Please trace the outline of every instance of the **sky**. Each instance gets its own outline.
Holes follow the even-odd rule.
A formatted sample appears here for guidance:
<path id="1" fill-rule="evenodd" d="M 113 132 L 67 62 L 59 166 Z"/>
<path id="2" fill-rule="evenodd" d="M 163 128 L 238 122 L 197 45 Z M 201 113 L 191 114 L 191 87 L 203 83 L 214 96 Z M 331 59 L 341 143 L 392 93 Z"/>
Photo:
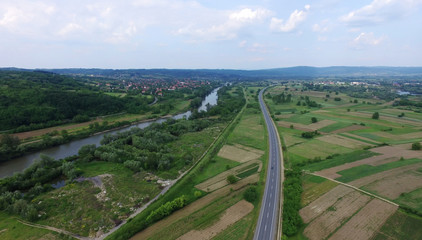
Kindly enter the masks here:
<path id="1" fill-rule="evenodd" d="M 178 0 L 0 0 L 0 67 L 39 68 L 109 68 L 116 69 L 139 68 L 226 69 L 261 69 L 297 66 L 422 66 L 422 0 L 356 0 L 352 1 L 328 0 L 254 0 L 190 0 L 186 1 Z"/>

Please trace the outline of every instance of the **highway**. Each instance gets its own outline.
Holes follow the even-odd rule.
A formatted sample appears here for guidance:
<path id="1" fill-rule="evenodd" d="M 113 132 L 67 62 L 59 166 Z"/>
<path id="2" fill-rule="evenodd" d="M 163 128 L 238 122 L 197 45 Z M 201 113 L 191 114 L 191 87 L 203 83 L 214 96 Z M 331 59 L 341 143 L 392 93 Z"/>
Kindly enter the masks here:
<path id="1" fill-rule="evenodd" d="M 279 213 L 281 204 L 280 203 L 280 194 L 282 183 L 282 173 L 283 169 L 281 149 L 278 134 L 267 108 L 263 100 L 263 94 L 265 88 L 259 92 L 259 101 L 261 110 L 263 113 L 268 132 L 269 141 L 269 157 L 267 173 L 267 177 L 265 183 L 265 189 L 257 225 L 254 236 L 254 240 L 272 240 L 277 238 L 280 218 Z"/>

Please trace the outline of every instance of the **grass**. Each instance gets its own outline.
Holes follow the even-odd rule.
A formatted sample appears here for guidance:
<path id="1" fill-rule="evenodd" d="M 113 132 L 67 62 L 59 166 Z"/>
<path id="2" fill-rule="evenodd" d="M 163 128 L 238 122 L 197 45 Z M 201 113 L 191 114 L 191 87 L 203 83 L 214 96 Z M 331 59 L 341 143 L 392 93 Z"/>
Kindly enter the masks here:
<path id="1" fill-rule="evenodd" d="M 345 154 L 353 151 L 353 149 L 341 146 L 320 141 L 316 139 L 312 139 L 301 144 L 299 144 L 289 148 L 289 152 L 301 156 L 305 158 L 310 159 L 317 157 L 325 158 L 326 157 L 333 154 Z"/>
<path id="2" fill-rule="evenodd" d="M 107 162 L 91 162 L 87 163 L 78 164 L 79 168 L 83 169 L 83 174 L 87 177 L 91 177 L 103 174 L 111 174 L 112 178 L 102 179 L 106 190 L 105 198 L 110 200 L 99 200 L 96 196 L 101 190 L 88 181 L 69 184 L 62 188 L 44 194 L 36 198 L 33 202 L 40 202 L 47 214 L 47 218 L 39 223 L 58 227 L 83 236 L 87 236 L 101 229 L 107 230 L 115 226 L 115 222 L 126 218 L 133 210 L 136 206 L 140 206 L 147 201 L 157 195 L 160 191 L 157 184 L 153 182 L 148 182 L 144 180 L 145 174 L 143 173 L 134 175 L 132 171 L 124 167 L 123 164 Z"/>
<path id="3" fill-rule="evenodd" d="M 255 166 L 257 167 L 252 168 L 237 175 L 237 177 L 242 178 L 242 179 L 252 175 L 252 174 L 256 173 L 259 167 L 260 166 Z"/>
<path id="4" fill-rule="evenodd" d="M 422 218 L 412 215 L 410 215 L 399 210 L 394 213 L 384 224 L 373 238 L 375 240 L 393 239 L 402 240 L 417 239 L 421 239 L 422 233 Z"/>
<path id="5" fill-rule="evenodd" d="M 333 124 L 332 124 L 328 126 L 324 127 L 319 130 L 322 132 L 327 132 L 329 133 L 333 131 L 347 127 L 351 126 L 354 124 L 347 122 L 338 122 Z"/>
<path id="6" fill-rule="evenodd" d="M 216 124 L 199 132 L 195 132 L 187 133 L 183 135 L 177 140 L 169 144 L 169 148 L 171 149 L 173 155 L 178 156 L 182 156 L 187 153 L 190 153 L 195 161 L 196 161 L 201 157 L 204 152 L 221 132 L 227 124 Z M 167 179 L 172 178 L 176 178 L 179 174 L 179 170 L 186 170 L 192 164 L 187 164 L 182 158 L 181 160 L 174 162 L 172 169 L 158 173 L 157 175 L 163 178 Z"/>
<path id="7" fill-rule="evenodd" d="M 217 156 L 215 156 L 210 162 L 208 165 L 206 165 L 194 180 L 194 184 L 198 184 L 227 170 L 234 167 L 239 165 L 241 163 L 234 161 L 230 160 Z"/>
<path id="8" fill-rule="evenodd" d="M 362 150 L 359 150 L 343 154 L 336 156 L 331 159 L 327 159 L 323 161 L 315 163 L 310 164 L 305 166 L 304 169 L 311 171 L 319 171 L 325 169 L 330 168 L 344 164 L 360 160 L 374 156 L 379 154 L 370 151 Z"/>
<path id="9" fill-rule="evenodd" d="M 264 136 L 264 129 L 263 124 L 264 124 L 259 111 L 259 114 L 255 114 L 250 112 L 248 112 L 243 115 L 241 120 L 238 126 L 234 130 L 232 134 L 227 138 L 227 143 L 232 144 L 238 143 L 239 144 L 255 148 L 262 150 L 265 150 L 266 146 Z"/>
<path id="10" fill-rule="evenodd" d="M 395 199 L 394 201 L 401 205 L 407 206 L 421 213 L 422 213 L 422 187 L 411 192 L 401 194 L 399 198 Z"/>
<path id="11" fill-rule="evenodd" d="M 15 218 L 3 212 L 0 212 L 0 239 L 5 240 L 16 240 L 23 239 L 21 240 L 32 239 L 67 239 L 67 237 L 59 235 L 58 233 L 43 229 L 33 227 L 25 225 L 21 223 Z"/>
<path id="12" fill-rule="evenodd" d="M 170 225 L 166 227 L 160 229 L 148 240 L 172 239 L 176 239 L 191 230 L 201 230 L 213 225 L 214 223 L 218 221 L 226 209 L 232 206 L 241 200 L 242 196 L 241 191 L 220 198 L 203 208 L 189 215 L 182 218 Z"/>
<path id="13" fill-rule="evenodd" d="M 422 162 L 422 160 L 420 159 L 412 158 L 414 159 L 406 159 L 402 161 L 398 161 L 392 162 L 377 166 L 363 165 L 351 168 L 338 172 L 338 173 L 342 175 L 342 176 L 336 179 L 337 180 L 343 182 L 350 182 L 354 180 L 374 174 L 403 166 L 409 165 L 417 163 Z"/>
<path id="14" fill-rule="evenodd" d="M 304 175 L 302 185 L 303 183 L 303 190 L 304 190 L 301 197 L 301 203 L 302 207 L 306 206 L 318 198 L 338 185 L 338 183 L 333 182 L 321 177 L 316 176 L 312 175 Z"/>
<path id="15" fill-rule="evenodd" d="M 218 240 L 237 239 L 243 239 L 245 238 L 245 234 L 248 230 L 248 229 L 251 225 L 250 217 L 251 214 L 249 214 L 237 222 L 218 234 L 212 239 L 214 240 Z"/>

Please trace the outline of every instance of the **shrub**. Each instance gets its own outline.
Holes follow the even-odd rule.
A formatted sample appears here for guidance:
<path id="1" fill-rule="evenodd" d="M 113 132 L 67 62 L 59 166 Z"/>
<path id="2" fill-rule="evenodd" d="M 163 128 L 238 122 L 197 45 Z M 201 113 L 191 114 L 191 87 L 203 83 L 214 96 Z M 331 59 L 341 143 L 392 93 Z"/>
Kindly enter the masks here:
<path id="1" fill-rule="evenodd" d="M 372 119 L 379 119 L 379 114 L 380 113 L 376 112 L 372 115 Z"/>
<path id="2" fill-rule="evenodd" d="M 415 150 L 421 150 L 422 147 L 420 143 L 418 142 L 416 142 L 412 144 L 412 148 L 410 149 Z"/>
<path id="3" fill-rule="evenodd" d="M 243 195 L 245 200 L 250 202 L 253 203 L 258 199 L 258 192 L 256 187 L 255 186 L 251 186 L 253 187 L 250 187 L 245 191 Z"/>
<path id="4" fill-rule="evenodd" d="M 318 121 L 316 117 L 312 117 L 311 120 L 312 124 L 313 123 L 319 122 Z"/>
<path id="5" fill-rule="evenodd" d="M 227 179 L 228 183 L 232 184 L 236 182 L 237 182 L 237 178 L 232 174 L 228 176 Z"/>

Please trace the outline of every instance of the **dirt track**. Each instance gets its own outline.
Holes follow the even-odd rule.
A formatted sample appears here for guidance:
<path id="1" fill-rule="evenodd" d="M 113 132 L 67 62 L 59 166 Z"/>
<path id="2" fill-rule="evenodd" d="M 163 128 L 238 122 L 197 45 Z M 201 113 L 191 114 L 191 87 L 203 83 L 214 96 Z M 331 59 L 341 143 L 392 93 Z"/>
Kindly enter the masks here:
<path id="1" fill-rule="evenodd" d="M 378 199 L 374 199 L 370 202 L 354 216 L 342 227 L 329 238 L 331 240 L 356 240 L 354 239 L 365 240 L 370 239 L 393 213 L 397 210 L 397 206 L 392 205 L 382 201 Z"/>
<path id="2" fill-rule="evenodd" d="M 212 202 L 216 199 L 220 197 L 229 195 L 234 191 L 232 190 L 237 190 L 249 184 L 257 182 L 259 178 L 258 174 L 254 174 L 235 183 L 228 186 L 222 188 L 205 196 L 200 199 L 181 209 L 175 212 L 169 216 L 144 230 L 138 233 L 130 239 L 138 240 L 142 240 L 147 239 L 155 233 L 155 232 L 160 230 L 165 227 L 170 225 L 177 220 L 187 216 L 200 209 Z"/>
<path id="3" fill-rule="evenodd" d="M 239 201 L 239 202 L 227 209 L 223 215 L 218 222 L 207 228 L 202 230 L 193 230 L 181 236 L 178 240 L 188 240 L 192 239 L 199 240 L 206 240 L 210 239 L 215 236 L 219 233 L 245 216 L 253 210 L 254 206 L 250 203 L 244 200 Z"/>

